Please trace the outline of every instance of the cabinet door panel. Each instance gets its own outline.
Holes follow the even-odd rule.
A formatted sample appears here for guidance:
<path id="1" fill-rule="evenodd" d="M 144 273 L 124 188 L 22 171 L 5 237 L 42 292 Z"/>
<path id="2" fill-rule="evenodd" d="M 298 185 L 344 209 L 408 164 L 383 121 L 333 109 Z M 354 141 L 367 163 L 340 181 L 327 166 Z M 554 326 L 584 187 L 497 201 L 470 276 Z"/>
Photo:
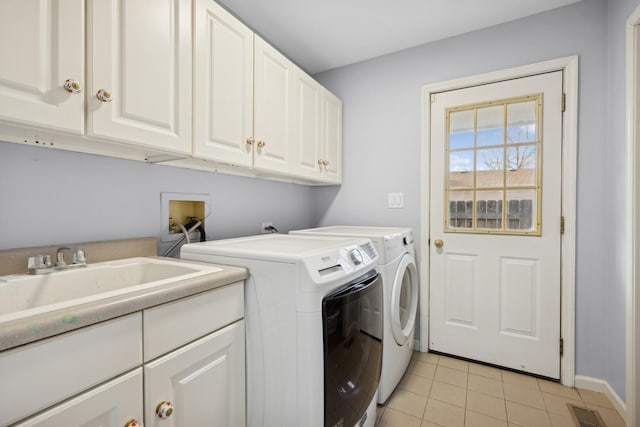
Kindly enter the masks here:
<path id="1" fill-rule="evenodd" d="M 282 172 L 289 172 L 291 168 L 291 156 L 293 125 L 293 64 L 280 53 L 257 36 L 255 36 L 255 50 L 254 135 L 256 142 L 254 157 L 254 167 L 259 170 Z"/>
<path id="2" fill-rule="evenodd" d="M 216 426 L 241 427 L 245 426 L 245 378 L 244 321 L 241 320 L 152 362 L 145 365 L 145 427 Z M 156 407 L 163 401 L 170 401 L 174 406 L 173 414 L 163 420 L 158 418 L 155 412 Z"/>
<path id="3" fill-rule="evenodd" d="M 91 91 L 89 99 L 89 133 L 93 135 L 136 143 L 175 152 L 190 153 L 191 141 L 191 8 L 189 0 L 91 0 L 90 5 L 89 22 L 90 46 L 89 75 L 91 79 Z M 100 89 L 109 90 L 112 96 L 112 102 L 103 103 L 94 96 Z"/>
<path id="4" fill-rule="evenodd" d="M 125 316 L 11 349 L 0 353 L 0 401 L 4 406 L 0 414 L 0 425 L 4 426 L 24 418 L 72 396 L 81 391 L 86 390 L 142 364 L 142 327 L 141 312 Z M 27 366 L 29 375 L 24 374 Z"/>
<path id="5" fill-rule="evenodd" d="M 253 135 L 253 32 L 212 0 L 196 0 L 194 19 L 195 60 L 194 101 L 194 156 L 248 167 L 252 166 L 252 146 L 245 141 Z"/>
<path id="6" fill-rule="evenodd" d="M 142 390 L 142 368 L 133 371 L 50 409 L 41 414 L 16 425 L 14 427 L 49 427 L 70 426 L 93 427 L 122 427 L 131 419 L 142 421 L 143 413 Z"/>
<path id="7" fill-rule="evenodd" d="M 322 104 L 323 110 L 323 156 L 328 162 L 324 169 L 324 181 L 331 183 L 340 183 L 342 174 L 342 101 L 326 90 L 323 90 Z"/>
<path id="8" fill-rule="evenodd" d="M 84 87 L 84 4 L 82 0 L 22 0 L 18 1 L 0 1 L 0 75 L 0 116 L 23 124 L 38 125 L 79 133 L 83 133 L 84 101 L 83 94 L 70 94 L 65 91 L 63 85 L 67 79 L 75 79 Z"/>
<path id="9" fill-rule="evenodd" d="M 294 77 L 294 118 L 295 128 L 293 146 L 293 170 L 295 175 L 315 179 L 320 179 L 322 172 L 322 165 L 318 163 L 321 159 L 321 102 L 322 86 L 296 67 Z"/>

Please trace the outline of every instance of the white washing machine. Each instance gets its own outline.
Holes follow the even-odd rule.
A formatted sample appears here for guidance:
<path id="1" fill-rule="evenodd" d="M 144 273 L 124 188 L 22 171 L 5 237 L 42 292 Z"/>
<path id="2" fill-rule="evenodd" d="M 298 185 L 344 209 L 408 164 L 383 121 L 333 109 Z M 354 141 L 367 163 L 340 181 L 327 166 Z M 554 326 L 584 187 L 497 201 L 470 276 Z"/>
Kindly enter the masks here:
<path id="1" fill-rule="evenodd" d="M 299 236 L 272 234 L 183 245 L 180 258 L 191 260 L 247 267 L 251 273 L 245 283 L 245 311 L 247 362 L 247 426 L 252 427 L 336 427 L 373 426 L 376 418 L 377 391 L 382 359 L 382 328 L 371 311 L 381 304 L 381 276 L 375 271 L 378 255 L 370 240 L 347 238 L 339 239 L 317 236 Z"/>
<path id="2" fill-rule="evenodd" d="M 410 361 L 414 345 L 414 331 L 417 311 L 419 286 L 412 232 L 411 228 L 383 227 L 334 226 L 312 229 L 291 231 L 290 234 L 301 235 L 362 237 L 371 239 L 379 254 L 377 269 L 383 278 L 383 298 L 384 304 L 381 311 L 384 323 L 382 368 L 378 393 L 378 403 L 383 404 L 391 394 L 404 374 Z"/>

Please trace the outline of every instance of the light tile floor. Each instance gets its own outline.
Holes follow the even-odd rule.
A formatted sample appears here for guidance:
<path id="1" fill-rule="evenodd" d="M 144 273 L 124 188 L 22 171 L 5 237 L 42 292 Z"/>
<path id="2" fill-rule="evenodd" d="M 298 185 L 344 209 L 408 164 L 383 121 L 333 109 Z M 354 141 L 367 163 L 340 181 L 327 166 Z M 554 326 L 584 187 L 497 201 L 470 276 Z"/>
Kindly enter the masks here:
<path id="1" fill-rule="evenodd" d="M 566 403 L 597 410 L 607 427 L 625 427 L 624 422 L 608 400 L 603 394 L 585 390 L 566 387 L 557 383 L 443 356 L 426 353 L 415 352 L 402 380 L 386 404 L 378 406 L 376 427 L 577 427 L 570 414 Z"/>

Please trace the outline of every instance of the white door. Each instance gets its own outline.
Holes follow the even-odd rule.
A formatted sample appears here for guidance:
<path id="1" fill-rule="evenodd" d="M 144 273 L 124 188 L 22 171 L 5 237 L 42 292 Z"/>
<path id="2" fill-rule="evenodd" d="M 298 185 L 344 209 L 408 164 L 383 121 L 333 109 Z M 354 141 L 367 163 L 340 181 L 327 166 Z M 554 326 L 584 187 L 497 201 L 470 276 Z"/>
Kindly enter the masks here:
<path id="1" fill-rule="evenodd" d="M 313 179 L 318 179 L 322 176 L 321 147 L 321 102 L 322 86 L 296 66 L 294 76 L 294 121 L 295 127 L 293 143 L 293 174 L 300 176 Z"/>
<path id="2" fill-rule="evenodd" d="M 291 169 L 292 160 L 293 114 L 293 82 L 294 64 L 259 37 L 255 35 L 255 43 L 254 122 L 255 149 L 254 154 L 254 168 L 259 170 L 288 173 Z"/>
<path id="3" fill-rule="evenodd" d="M 47 127 L 69 131 L 79 134 L 83 133 L 84 97 L 82 93 L 68 93 L 64 88 L 64 83 L 68 80 L 77 82 L 79 91 L 84 87 L 84 2 L 80 0 L 21 0 L 19 1 L 0 1 L 0 77 L 0 116 L 28 125 L 43 125 Z"/>
<path id="4" fill-rule="evenodd" d="M 430 317 L 430 349 L 553 378 L 560 377 L 560 277 L 561 211 L 562 71 L 435 94 L 432 98 L 431 132 Z"/>
<path id="5" fill-rule="evenodd" d="M 197 0 L 195 4 L 194 23 L 194 137 L 193 148 L 195 157 L 213 160 L 251 168 L 253 160 L 251 139 L 253 132 L 253 32 L 212 0 Z"/>
<path id="6" fill-rule="evenodd" d="M 94 427 L 124 427 L 131 420 L 143 421 L 143 406 L 142 369 L 138 368 L 134 371 L 117 378 L 54 407 L 36 416 L 14 425 L 14 427 L 50 427 L 71 426 Z"/>
<path id="7" fill-rule="evenodd" d="M 89 4 L 88 23 L 89 47 L 88 76 L 91 80 L 88 102 L 89 114 L 89 134 L 179 153 L 191 153 L 192 108 L 191 23 L 191 0 L 138 0 L 134 1 L 116 0 L 91 0 Z M 96 95 L 100 90 L 104 99 L 111 102 L 102 102 Z"/>
<path id="8" fill-rule="evenodd" d="M 145 427 L 173 427 L 194 426 L 245 427 L 245 366 L 244 321 L 240 320 L 220 330 L 145 365 Z M 163 420 L 156 413 L 158 407 L 165 402 L 170 402 L 174 407 Z"/>
<path id="9" fill-rule="evenodd" d="M 413 340 L 414 325 L 417 313 L 418 297 L 418 288 L 419 284 L 418 279 L 414 256 L 410 254 L 405 254 L 402 258 L 396 273 L 391 291 L 390 315 L 391 327 L 392 333 L 397 344 L 403 347 L 408 341 Z"/>

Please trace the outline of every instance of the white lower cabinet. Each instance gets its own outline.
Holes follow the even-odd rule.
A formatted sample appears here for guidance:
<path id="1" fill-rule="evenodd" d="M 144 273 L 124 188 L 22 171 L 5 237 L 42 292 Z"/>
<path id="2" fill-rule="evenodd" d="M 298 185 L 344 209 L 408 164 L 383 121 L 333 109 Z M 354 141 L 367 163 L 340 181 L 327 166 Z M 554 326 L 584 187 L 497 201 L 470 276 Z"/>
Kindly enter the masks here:
<path id="1" fill-rule="evenodd" d="M 241 320 L 216 332 L 145 365 L 144 370 L 145 392 L 145 423 L 146 427 L 218 426 L 241 427 L 245 426 L 244 335 L 244 321 Z M 157 410 L 169 401 L 172 407 L 170 415 L 160 418 Z"/>
<path id="2" fill-rule="evenodd" d="M 185 427 L 192 426 L 245 427 L 245 354 L 244 331 L 244 282 L 237 282 L 212 290 L 6 351 L 0 353 L 0 400 L 5 408 L 0 413 L 0 426 L 41 427 L 77 426 L 88 427 L 135 427 L 142 421 L 146 427 Z"/>
<path id="3" fill-rule="evenodd" d="M 103 427 L 125 427 L 130 420 L 142 420 L 143 408 L 142 392 L 143 382 L 142 367 L 115 379 L 88 392 L 82 394 L 39 415 L 18 424 L 14 427 L 55 427 L 64 426 Z"/>

